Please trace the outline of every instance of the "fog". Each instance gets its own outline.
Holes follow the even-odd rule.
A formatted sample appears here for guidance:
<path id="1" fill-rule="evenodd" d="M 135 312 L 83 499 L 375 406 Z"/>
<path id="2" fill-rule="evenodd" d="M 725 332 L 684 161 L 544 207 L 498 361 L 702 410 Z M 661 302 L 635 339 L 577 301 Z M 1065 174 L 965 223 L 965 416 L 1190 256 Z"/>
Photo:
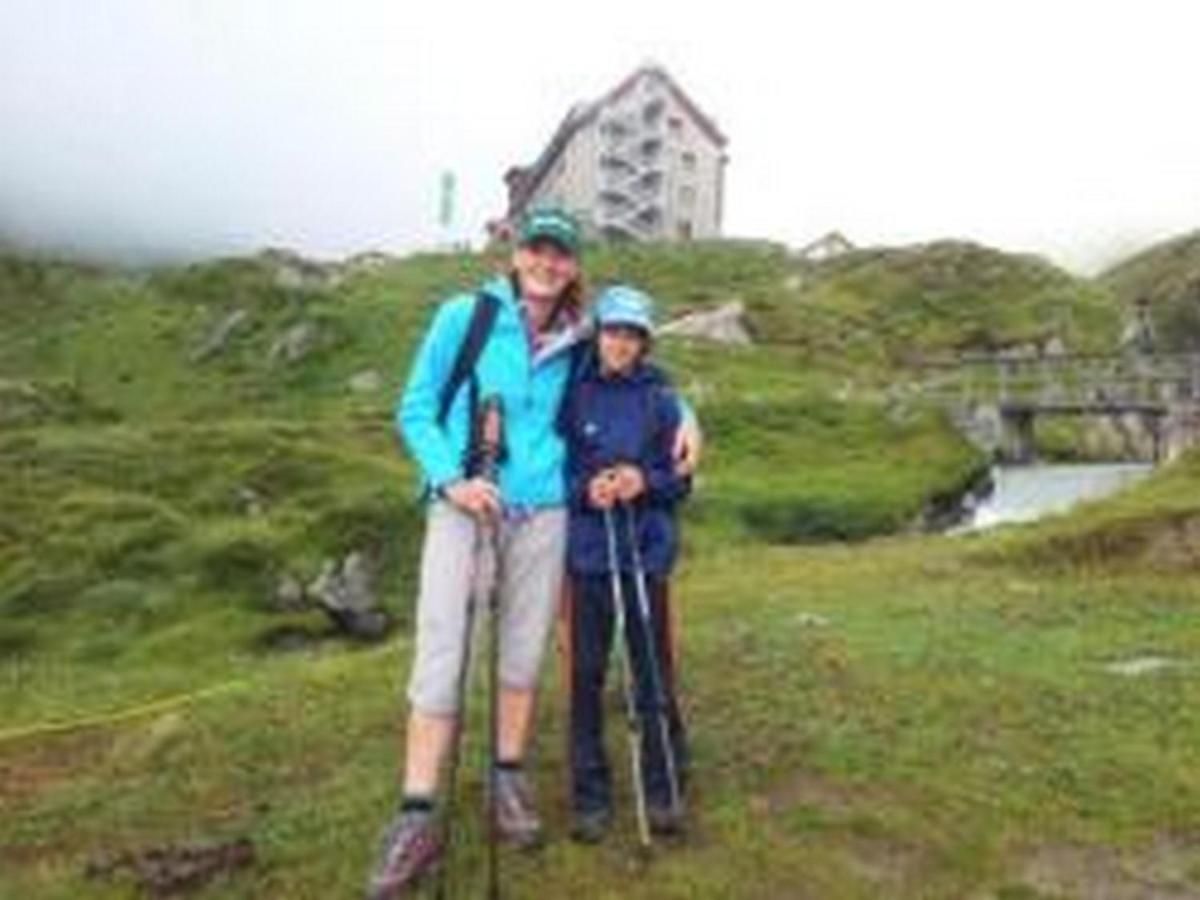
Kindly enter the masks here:
<path id="1" fill-rule="evenodd" d="M 0 237 L 8 241 L 141 262 L 251 251 L 270 244 L 328 258 L 374 248 L 400 252 L 456 241 L 480 244 L 486 219 L 504 211 L 504 168 L 534 159 L 572 103 L 599 96 L 648 59 L 662 64 L 730 138 L 725 233 L 802 244 L 835 227 L 860 244 L 912 242 L 954 236 L 1045 255 L 1077 271 L 1090 271 L 1144 243 L 1200 226 L 1200 126 L 1194 114 L 1194 13 L 1176 4 L 944 3 L 733 4 L 715 9 L 616 2 L 584 7 L 539 2 L 502 5 L 218 0 L 106 0 L 102 3 L 4 0 L 0 13 Z M 438 180 L 445 169 L 458 177 L 456 217 L 449 230 L 437 225 Z"/>

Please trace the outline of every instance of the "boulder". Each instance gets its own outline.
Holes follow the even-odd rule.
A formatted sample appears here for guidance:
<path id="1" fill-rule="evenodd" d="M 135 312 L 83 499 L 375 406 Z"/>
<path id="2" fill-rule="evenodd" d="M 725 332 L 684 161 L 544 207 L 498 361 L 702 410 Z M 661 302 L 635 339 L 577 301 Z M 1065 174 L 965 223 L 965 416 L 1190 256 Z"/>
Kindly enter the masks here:
<path id="1" fill-rule="evenodd" d="M 249 517 L 260 517 L 265 511 L 265 504 L 260 494 L 251 487 L 243 485 L 237 488 L 237 503 L 242 513 Z"/>
<path id="2" fill-rule="evenodd" d="M 373 585 L 373 572 L 365 555 L 356 551 L 349 554 L 340 564 L 335 560 L 327 560 L 320 573 L 307 589 L 307 594 L 316 601 L 342 632 L 351 637 L 363 640 L 377 640 L 385 635 L 389 622 L 387 614 L 379 608 Z"/>
<path id="3" fill-rule="evenodd" d="M 223 352 L 235 331 L 245 324 L 249 318 L 247 312 L 242 309 L 237 309 L 225 316 L 212 331 L 202 344 L 193 350 L 190 356 L 190 361 L 196 364 Z"/>
<path id="4" fill-rule="evenodd" d="M 676 336 L 705 339 L 721 343 L 739 345 L 748 345 L 753 342 L 744 321 L 745 308 L 743 303 L 739 300 L 723 304 L 713 309 L 692 313 L 674 320 L 662 326 L 657 333 L 663 336 Z"/>
<path id="5" fill-rule="evenodd" d="M 279 248 L 269 248 L 259 253 L 259 259 L 272 268 L 275 285 L 282 289 L 292 291 L 316 291 L 337 287 L 342 278 L 339 268 L 335 265 L 327 265 L 305 258 L 291 250 Z"/>
<path id="6" fill-rule="evenodd" d="M 306 599 L 304 586 L 298 578 L 290 573 L 285 573 L 280 579 L 273 598 L 273 609 L 290 612 L 302 610 L 306 604 Z"/>
<path id="7" fill-rule="evenodd" d="M 383 379 L 377 371 L 373 370 L 365 370 L 354 375 L 348 381 L 349 388 L 356 393 L 373 393 L 379 390 L 383 387 Z"/>
<path id="8" fill-rule="evenodd" d="M 269 350 L 268 357 L 271 362 L 282 361 L 289 364 L 297 362 L 309 354 L 317 344 L 319 336 L 319 332 L 316 325 L 309 321 L 303 321 L 292 326 L 274 341 Z"/>
<path id="9" fill-rule="evenodd" d="M 378 271 L 399 262 L 400 257 L 381 251 L 367 251 L 356 254 L 344 262 L 344 267 L 353 273 Z"/>

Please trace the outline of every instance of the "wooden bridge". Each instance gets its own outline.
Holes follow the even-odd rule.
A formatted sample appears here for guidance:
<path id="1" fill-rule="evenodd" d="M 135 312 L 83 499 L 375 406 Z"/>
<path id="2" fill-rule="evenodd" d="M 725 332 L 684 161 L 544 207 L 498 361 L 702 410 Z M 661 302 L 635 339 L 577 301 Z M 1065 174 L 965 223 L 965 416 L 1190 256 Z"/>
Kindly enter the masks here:
<path id="1" fill-rule="evenodd" d="M 923 394 L 960 417 L 969 411 L 990 408 L 999 419 L 1001 427 L 1001 456 L 1009 461 L 1024 462 L 1033 459 L 1035 421 L 1052 416 L 1135 417 L 1152 438 L 1154 460 L 1163 458 L 1169 422 L 1181 412 L 1195 414 L 1200 408 L 1200 353 L 1180 354 L 1069 354 L 1033 356 L 997 355 L 967 355 L 951 360 L 928 362 L 921 365 Z"/>

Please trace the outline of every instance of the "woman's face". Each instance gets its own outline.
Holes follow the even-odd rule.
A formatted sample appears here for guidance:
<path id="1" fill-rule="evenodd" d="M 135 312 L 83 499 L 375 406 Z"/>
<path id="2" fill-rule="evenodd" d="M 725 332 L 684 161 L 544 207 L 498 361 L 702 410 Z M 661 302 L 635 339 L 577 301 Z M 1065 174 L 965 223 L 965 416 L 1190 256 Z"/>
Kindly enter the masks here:
<path id="1" fill-rule="evenodd" d="M 598 349 L 602 369 L 607 372 L 627 372 L 642 354 L 647 339 L 640 329 L 627 325 L 607 325 L 600 328 Z"/>
<path id="2" fill-rule="evenodd" d="M 565 288 L 578 276 L 579 266 L 576 258 L 551 240 L 537 240 L 518 247 L 514 252 L 513 263 L 520 285 L 522 296 L 533 301 L 556 301 Z"/>

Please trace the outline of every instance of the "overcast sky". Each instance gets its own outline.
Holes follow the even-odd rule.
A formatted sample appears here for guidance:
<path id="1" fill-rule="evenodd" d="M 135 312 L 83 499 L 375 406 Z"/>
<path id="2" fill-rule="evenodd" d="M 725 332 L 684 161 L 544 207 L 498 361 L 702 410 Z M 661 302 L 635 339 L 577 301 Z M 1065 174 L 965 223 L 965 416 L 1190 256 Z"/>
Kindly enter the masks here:
<path id="1" fill-rule="evenodd" d="M 800 245 L 835 227 L 862 245 L 964 237 L 1012 250 L 1039 252 L 1083 272 L 1150 241 L 1200 226 L 1200 83 L 1194 2 L 875 2 L 663 4 L 609 0 L 600 4 L 411 2 L 390 0 L 0 0 L 0 233 L 27 243 L 69 244 L 126 256 L 198 256 L 283 244 L 317 256 L 339 256 L 371 248 L 403 251 L 437 244 L 438 173 L 454 170 L 459 184 L 455 237 L 480 243 L 484 220 L 504 209 L 503 169 L 533 160 L 571 104 L 605 92 L 646 59 L 660 62 L 730 137 L 725 232 Z"/>

